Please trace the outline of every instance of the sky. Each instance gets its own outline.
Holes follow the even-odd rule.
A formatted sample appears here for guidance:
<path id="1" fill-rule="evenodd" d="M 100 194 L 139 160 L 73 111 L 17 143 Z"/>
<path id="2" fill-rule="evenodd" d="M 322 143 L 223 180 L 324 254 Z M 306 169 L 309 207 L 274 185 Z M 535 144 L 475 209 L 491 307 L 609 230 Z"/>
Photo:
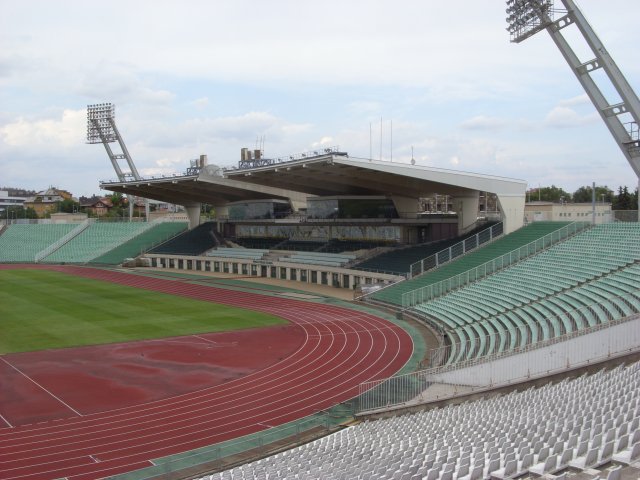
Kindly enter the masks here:
<path id="1" fill-rule="evenodd" d="M 209 162 L 226 168 L 237 165 L 242 147 L 256 148 L 257 138 L 263 138 L 265 157 L 278 157 L 336 145 L 354 157 L 406 163 L 413 157 L 417 164 L 522 179 L 531 187 L 557 185 L 572 193 L 582 185 L 636 186 L 637 178 L 549 35 L 543 31 L 519 44 L 509 42 L 503 0 L 326 0 L 322 2 L 307 0 L 136 0 L 100 2 L 89 0 L 0 0 L 0 186 L 41 190 L 53 186 L 71 191 L 75 196 L 100 194 L 99 181 L 117 178 L 103 146 L 86 143 L 86 105 L 111 101 L 116 107 L 116 124 L 139 171 L 145 176 L 185 172 L 190 160 L 207 153 Z M 633 88 L 640 92 L 640 65 L 638 57 L 640 3 L 636 0 L 579 0 L 578 4 Z M 593 58 L 572 26 L 564 30 L 579 57 L 585 61 Z M 600 77 L 596 76 L 611 103 L 616 100 Z"/>

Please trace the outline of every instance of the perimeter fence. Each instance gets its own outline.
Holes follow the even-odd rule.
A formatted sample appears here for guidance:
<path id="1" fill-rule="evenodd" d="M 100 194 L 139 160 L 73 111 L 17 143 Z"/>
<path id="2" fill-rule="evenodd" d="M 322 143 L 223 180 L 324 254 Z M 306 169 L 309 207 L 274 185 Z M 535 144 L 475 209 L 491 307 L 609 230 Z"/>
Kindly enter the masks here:
<path id="1" fill-rule="evenodd" d="M 209 472 L 230 468 L 237 463 L 245 463 L 249 460 L 266 456 L 282 448 L 288 448 L 313 436 L 315 429 L 318 434 L 326 432 L 353 418 L 355 411 L 355 401 L 348 401 L 334 406 L 329 409 L 307 417 L 281 425 L 265 428 L 264 424 L 259 426 L 262 430 L 252 434 L 183 453 L 153 460 L 154 466 L 109 477 L 109 480 L 167 480 L 192 476 L 202 476 Z"/>

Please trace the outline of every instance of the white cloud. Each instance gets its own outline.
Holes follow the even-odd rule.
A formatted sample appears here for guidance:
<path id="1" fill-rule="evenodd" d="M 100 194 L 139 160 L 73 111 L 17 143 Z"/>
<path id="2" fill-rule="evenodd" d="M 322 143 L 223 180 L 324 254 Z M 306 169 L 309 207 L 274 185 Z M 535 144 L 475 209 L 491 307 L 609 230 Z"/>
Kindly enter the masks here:
<path id="1" fill-rule="evenodd" d="M 191 102 L 191 104 L 200 109 L 207 107 L 209 104 L 209 98 L 207 97 L 201 97 Z"/>
<path id="2" fill-rule="evenodd" d="M 580 105 L 591 105 L 591 101 L 586 93 L 569 99 L 562 100 L 557 104 L 561 107 L 570 107 Z"/>
<path id="3" fill-rule="evenodd" d="M 620 184 L 630 178 L 628 166 L 545 31 L 518 45 L 510 44 L 504 28 L 504 3 L 460 0 L 451 8 L 440 8 L 433 2 L 403 0 L 399 2 L 327 0 L 322 6 L 297 0 L 197 2 L 197 8 L 188 3 L 114 0 L 108 3 L 61 1 L 57 3 L 4 2 L 0 23 L 0 158 L 5 182 L 38 189 L 53 183 L 86 194 L 97 188 L 97 180 L 113 174 L 103 147 L 84 145 L 84 112 L 76 109 L 89 103 L 111 101 L 117 105 L 117 123 L 140 171 L 168 173 L 170 169 L 183 170 L 199 153 L 207 153 L 212 162 L 222 165 L 236 164 L 240 146 L 253 147 L 256 136 L 266 136 L 267 155 L 284 155 L 321 145 L 327 138 L 354 156 L 367 156 L 391 158 L 388 119 L 393 118 L 393 161 L 409 161 L 412 145 L 418 162 L 449 169 L 454 157 L 464 169 L 534 180 L 575 181 L 568 173 L 579 157 L 582 175 L 598 176 L 603 161 L 621 166 Z M 640 12 L 640 3 L 627 0 L 581 0 L 581 5 L 633 87 L 640 84 L 636 47 L 640 33 L 634 22 Z M 382 115 L 385 120 L 381 151 L 377 122 Z M 569 136 L 556 130 L 576 126 Z M 374 122 L 370 139 L 369 122 Z"/>
<path id="4" fill-rule="evenodd" d="M 587 124 L 598 122 L 600 117 L 597 113 L 593 113 L 585 115 L 581 115 L 571 108 L 563 106 L 556 107 L 548 113 L 545 119 L 545 125 L 549 127 L 560 128 L 574 128 L 583 126 Z"/>
<path id="5" fill-rule="evenodd" d="M 119 62 L 103 61 L 96 65 L 89 64 L 88 68 L 84 69 L 85 73 L 75 84 L 75 90 L 77 94 L 88 98 L 92 101 L 109 101 L 119 104 L 128 104 L 134 102 L 139 105 L 166 106 L 175 98 L 175 94 L 163 88 L 154 88 L 153 81 L 144 79 L 140 74 L 135 64 Z"/>
<path id="6" fill-rule="evenodd" d="M 314 142 L 311 144 L 312 148 L 326 147 L 333 146 L 334 142 L 334 141 L 333 137 L 329 136 L 324 136 L 318 141 Z"/>
<path id="7" fill-rule="evenodd" d="M 350 112 L 354 114 L 368 116 L 374 114 L 378 114 L 381 110 L 382 106 L 380 102 L 363 100 L 361 101 L 354 101 L 348 104 L 347 108 Z"/>
<path id="8" fill-rule="evenodd" d="M 505 119 L 481 115 L 469 119 L 462 122 L 461 128 L 465 129 L 474 130 L 498 130 L 503 128 L 507 123 Z"/>
<path id="9" fill-rule="evenodd" d="M 67 147 L 83 143 L 86 130 L 86 114 L 84 110 L 64 110 L 58 118 L 52 118 L 29 120 L 21 117 L 10 123 L 0 127 L 0 133 L 3 143 L 12 147 L 30 147 L 43 145 L 53 148 L 62 146 Z"/>

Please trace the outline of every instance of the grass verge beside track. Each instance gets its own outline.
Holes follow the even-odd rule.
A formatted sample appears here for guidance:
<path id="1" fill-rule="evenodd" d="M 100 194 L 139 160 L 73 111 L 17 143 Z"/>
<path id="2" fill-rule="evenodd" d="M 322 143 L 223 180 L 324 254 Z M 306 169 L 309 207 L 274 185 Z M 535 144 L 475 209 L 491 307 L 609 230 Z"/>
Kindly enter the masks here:
<path id="1" fill-rule="evenodd" d="M 0 270 L 0 354 L 56 348 L 119 342 L 266 326 L 287 323 L 278 317 L 258 312 L 118 285 L 45 270 Z"/>

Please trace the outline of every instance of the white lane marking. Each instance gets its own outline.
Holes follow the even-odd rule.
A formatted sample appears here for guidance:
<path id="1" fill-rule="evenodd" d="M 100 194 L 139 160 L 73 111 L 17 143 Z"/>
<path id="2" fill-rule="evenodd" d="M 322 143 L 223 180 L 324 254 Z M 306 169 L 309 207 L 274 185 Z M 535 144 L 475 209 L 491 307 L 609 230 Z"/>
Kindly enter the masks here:
<path id="1" fill-rule="evenodd" d="M 83 415 L 54 394 L 34 380 L 27 375 L 19 369 L 10 363 L 2 357 L 0 357 L 0 361 L 1 360 L 20 374 L 37 386 L 45 392 L 65 406 L 77 415 L 82 417 Z"/>

